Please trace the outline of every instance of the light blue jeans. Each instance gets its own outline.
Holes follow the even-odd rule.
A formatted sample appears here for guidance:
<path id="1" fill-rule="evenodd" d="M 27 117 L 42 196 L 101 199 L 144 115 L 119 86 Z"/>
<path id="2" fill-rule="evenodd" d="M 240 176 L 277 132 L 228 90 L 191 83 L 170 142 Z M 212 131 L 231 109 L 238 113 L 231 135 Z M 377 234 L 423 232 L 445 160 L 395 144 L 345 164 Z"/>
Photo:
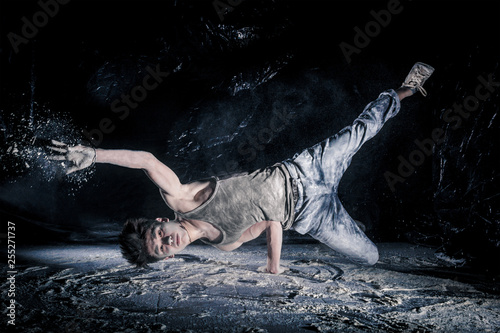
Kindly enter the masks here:
<path id="1" fill-rule="evenodd" d="M 389 90 L 380 94 L 378 98 L 367 105 L 364 110 L 352 124 L 344 128 L 335 135 L 297 154 L 293 158 L 283 162 L 289 171 L 293 181 L 297 183 L 298 198 L 295 210 L 295 220 L 291 229 L 303 234 L 308 234 L 338 252 L 346 256 L 356 263 L 367 265 L 374 265 L 379 259 L 377 246 L 359 228 L 343 206 L 338 197 L 338 185 L 345 171 L 350 164 L 353 156 L 363 144 L 377 134 L 387 120 L 395 116 L 400 111 L 400 102 L 395 90 Z"/>

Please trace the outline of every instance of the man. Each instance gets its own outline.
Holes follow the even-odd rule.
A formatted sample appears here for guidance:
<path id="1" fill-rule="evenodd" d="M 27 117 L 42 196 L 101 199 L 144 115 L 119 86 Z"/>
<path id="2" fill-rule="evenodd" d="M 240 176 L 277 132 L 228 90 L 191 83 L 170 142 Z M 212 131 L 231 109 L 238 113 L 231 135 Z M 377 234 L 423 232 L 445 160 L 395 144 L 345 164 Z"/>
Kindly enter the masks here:
<path id="1" fill-rule="evenodd" d="M 399 112 L 401 100 L 419 91 L 425 96 L 424 83 L 434 71 L 431 66 L 416 62 L 400 88 L 383 92 L 376 100 L 368 104 L 352 125 L 346 127 L 333 136 L 281 163 L 248 174 L 235 176 L 221 180 L 214 178 L 182 184 L 174 172 L 148 152 L 140 151 L 95 149 L 83 146 L 69 147 L 55 140 L 53 150 L 62 154 L 50 158 L 56 160 L 65 160 L 73 164 L 66 172 L 70 173 L 88 167 L 94 163 L 107 163 L 125 167 L 144 170 L 148 176 L 159 188 L 164 201 L 175 213 L 175 220 L 162 219 L 152 220 L 142 219 L 127 221 L 120 236 L 121 249 L 124 256 L 130 263 L 143 267 L 150 263 L 173 256 L 195 240 L 199 239 L 222 250 L 231 251 L 266 231 L 268 252 L 265 271 L 275 274 L 283 272 L 280 261 L 283 230 L 291 229 L 303 234 L 308 234 L 359 264 L 374 265 L 378 260 L 378 250 L 343 207 L 337 195 L 338 184 L 353 156 L 365 142 L 377 134 L 385 122 Z"/>

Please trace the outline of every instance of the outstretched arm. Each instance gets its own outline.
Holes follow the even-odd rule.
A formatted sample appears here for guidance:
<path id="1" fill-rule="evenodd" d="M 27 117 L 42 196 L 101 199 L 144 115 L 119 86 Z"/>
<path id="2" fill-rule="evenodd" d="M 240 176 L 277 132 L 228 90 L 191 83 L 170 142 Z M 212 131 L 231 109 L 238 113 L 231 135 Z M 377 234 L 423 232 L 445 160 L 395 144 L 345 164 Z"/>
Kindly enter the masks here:
<path id="1" fill-rule="evenodd" d="M 66 169 L 68 174 L 91 166 L 93 162 L 98 163 L 106 163 L 134 169 L 143 169 L 151 180 L 168 195 L 175 196 L 179 196 L 182 190 L 182 186 L 176 174 L 168 167 L 157 159 L 153 154 L 144 151 L 124 150 L 96 149 L 82 145 L 74 146 L 68 146 L 63 143 L 52 140 L 54 146 L 50 147 L 53 151 L 60 153 L 60 155 L 52 155 L 50 159 L 70 162 L 72 164 Z"/>
<path id="2" fill-rule="evenodd" d="M 182 185 L 178 177 L 172 170 L 150 153 L 145 151 L 121 150 L 114 150 L 96 149 L 96 163 L 106 163 L 136 169 L 142 169 L 154 183 L 168 195 L 173 196 L 179 196 L 182 189 Z"/>
<path id="3" fill-rule="evenodd" d="M 274 274 L 280 274 L 286 270 L 280 266 L 280 262 L 282 242 L 282 235 L 283 231 L 281 223 L 276 221 L 261 221 L 248 228 L 237 241 L 231 244 L 223 246 L 218 246 L 219 249 L 226 251 L 231 251 L 239 247 L 244 243 L 254 239 L 261 235 L 266 230 L 267 246 L 268 253 L 267 256 L 267 265 L 262 269 L 265 271 Z"/>

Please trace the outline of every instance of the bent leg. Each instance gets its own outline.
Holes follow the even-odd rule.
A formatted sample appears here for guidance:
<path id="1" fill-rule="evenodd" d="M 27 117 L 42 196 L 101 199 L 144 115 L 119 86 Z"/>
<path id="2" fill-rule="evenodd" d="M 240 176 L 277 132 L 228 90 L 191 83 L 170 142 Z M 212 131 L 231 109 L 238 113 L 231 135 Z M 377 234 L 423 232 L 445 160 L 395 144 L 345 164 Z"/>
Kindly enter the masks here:
<path id="1" fill-rule="evenodd" d="M 341 254 L 345 255 L 355 263 L 363 265 L 373 265 L 379 260 L 379 254 L 376 246 L 365 234 L 347 212 L 336 195 L 332 200 L 328 210 L 332 213 L 327 215 L 332 218 L 322 220 L 322 222 L 313 229 L 309 231 L 309 235 Z"/>
<path id="2" fill-rule="evenodd" d="M 375 101 L 368 104 L 352 125 L 346 127 L 335 135 L 296 155 L 290 160 L 284 162 L 292 176 L 299 185 L 300 196 L 297 203 L 296 212 L 296 219 L 291 228 L 302 234 L 307 233 L 337 251 L 348 256 L 357 263 L 373 265 L 378 259 L 378 249 L 359 228 L 343 207 L 337 196 L 337 188 L 342 176 L 349 165 L 354 154 L 359 150 L 363 143 L 375 136 L 381 129 L 387 120 L 393 117 L 400 111 L 400 100 L 398 95 L 393 89 L 382 93 Z"/>

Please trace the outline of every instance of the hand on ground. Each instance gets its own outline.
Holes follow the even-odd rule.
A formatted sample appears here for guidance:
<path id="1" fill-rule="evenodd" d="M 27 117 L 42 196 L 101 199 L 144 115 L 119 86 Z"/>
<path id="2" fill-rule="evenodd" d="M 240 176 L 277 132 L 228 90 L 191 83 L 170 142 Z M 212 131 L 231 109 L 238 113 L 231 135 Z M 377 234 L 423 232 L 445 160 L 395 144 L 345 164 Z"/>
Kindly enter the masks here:
<path id="1" fill-rule="evenodd" d="M 266 266 L 262 266 L 257 269 L 258 273 L 259 272 L 275 274 L 280 274 L 284 272 L 289 270 L 289 268 L 287 267 L 279 266 L 276 270 L 274 269 L 269 268 Z"/>

